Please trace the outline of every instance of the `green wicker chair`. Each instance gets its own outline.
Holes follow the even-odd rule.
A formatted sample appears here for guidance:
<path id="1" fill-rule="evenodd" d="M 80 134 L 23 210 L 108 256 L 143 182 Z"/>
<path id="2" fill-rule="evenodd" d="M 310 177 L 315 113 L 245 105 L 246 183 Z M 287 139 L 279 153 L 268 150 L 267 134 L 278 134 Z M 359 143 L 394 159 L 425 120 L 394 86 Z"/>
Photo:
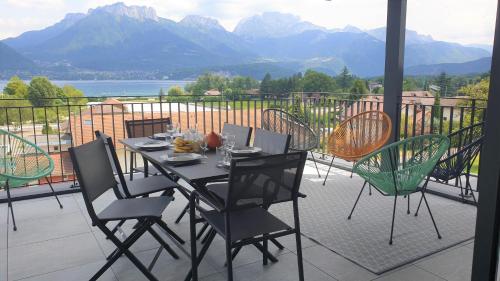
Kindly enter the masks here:
<path id="1" fill-rule="evenodd" d="M 448 149 L 450 142 L 446 136 L 436 135 L 422 135 L 390 144 L 368 155 L 357 162 L 353 167 L 353 171 L 359 175 L 384 196 L 394 196 L 394 203 L 390 239 L 388 244 L 392 243 L 397 196 L 406 196 L 408 199 L 408 214 L 409 212 L 409 195 L 420 191 L 429 212 L 439 239 L 442 239 L 439 232 L 425 196 L 425 190 L 420 188 L 419 185 L 433 170 L 436 164 L 442 156 Z M 350 219 L 362 193 L 365 186 L 364 184 L 348 217 Z"/>
<path id="2" fill-rule="evenodd" d="M 7 202 L 11 212 L 14 231 L 17 230 L 10 191 L 11 188 L 19 187 L 39 179 L 45 178 L 49 185 L 60 207 L 63 208 L 52 186 L 48 177 L 52 172 L 54 168 L 54 162 L 50 156 L 38 146 L 12 133 L 0 129 L 0 189 L 4 189 L 7 193 Z"/>

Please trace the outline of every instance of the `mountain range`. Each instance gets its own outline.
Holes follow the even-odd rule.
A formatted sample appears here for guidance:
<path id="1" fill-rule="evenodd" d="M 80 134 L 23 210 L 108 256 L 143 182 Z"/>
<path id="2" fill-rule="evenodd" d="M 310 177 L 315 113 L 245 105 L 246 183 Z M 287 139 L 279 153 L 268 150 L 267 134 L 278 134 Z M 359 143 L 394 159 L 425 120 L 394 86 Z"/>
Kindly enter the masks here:
<path id="1" fill-rule="evenodd" d="M 364 31 L 352 25 L 341 29 L 329 29 L 301 20 L 297 15 L 269 12 L 242 19 L 233 31 L 228 31 L 215 19 L 194 15 L 187 16 L 179 22 L 159 17 L 153 8 L 138 6 L 128 6 L 120 2 L 110 5 L 91 9 L 86 13 L 67 14 L 64 19 L 44 29 L 26 32 L 18 36 L 0 41 L 0 75 L 17 71 L 28 74 L 42 74 L 61 79 L 90 78 L 168 78 L 183 79 L 193 77 L 205 71 L 217 71 L 230 75 L 249 75 L 259 79 L 267 72 L 277 77 L 313 68 L 335 76 L 345 65 L 356 75 L 364 77 L 382 75 L 384 68 L 385 42 L 385 27 Z M 405 67 L 411 69 L 421 65 L 461 64 L 491 56 L 488 46 L 468 46 L 435 40 L 430 36 L 407 30 L 406 37 Z M 425 74 L 425 69 L 437 69 L 430 67 L 422 67 L 414 73 Z M 468 67 L 458 67 L 464 74 L 469 71 Z M 488 71 L 477 67 L 470 71 Z"/>

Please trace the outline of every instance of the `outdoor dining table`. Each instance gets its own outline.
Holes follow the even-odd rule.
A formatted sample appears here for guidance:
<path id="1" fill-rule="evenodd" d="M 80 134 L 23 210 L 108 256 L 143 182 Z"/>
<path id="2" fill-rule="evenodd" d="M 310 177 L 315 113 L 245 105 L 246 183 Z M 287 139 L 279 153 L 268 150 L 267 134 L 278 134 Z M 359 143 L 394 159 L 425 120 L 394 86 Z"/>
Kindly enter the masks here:
<path id="1" fill-rule="evenodd" d="M 213 181 L 227 178 L 229 174 L 229 170 L 222 167 L 217 167 L 217 158 L 215 152 L 208 151 L 206 154 L 206 158 L 196 163 L 184 165 L 173 165 L 166 162 L 166 156 L 168 150 L 148 151 L 140 149 L 136 144 L 152 140 L 146 137 L 142 137 L 140 138 L 130 138 L 122 139 L 121 142 L 124 145 L 130 150 L 140 155 L 149 162 L 165 176 L 169 177 L 173 174 L 189 183 L 194 188 L 200 188 L 206 185 L 206 183 Z"/>
<path id="2" fill-rule="evenodd" d="M 183 165 L 173 165 L 166 162 L 167 151 L 172 148 L 155 151 L 148 151 L 140 149 L 136 144 L 152 140 L 147 137 L 142 137 L 140 138 L 130 138 L 122 139 L 121 142 L 128 149 L 142 156 L 156 168 L 165 176 L 171 178 L 172 174 L 185 181 L 195 189 L 202 191 L 206 191 L 205 187 L 207 183 L 219 180 L 227 179 L 229 175 L 229 169 L 227 168 L 217 166 L 218 157 L 217 157 L 215 152 L 209 151 L 206 154 L 206 158 L 193 164 Z M 189 200 L 190 192 L 187 188 L 180 186 L 179 191 Z M 268 252 L 268 258 L 272 261 L 277 263 L 278 259 Z M 262 251 L 261 245 L 255 245 L 258 249 Z"/>

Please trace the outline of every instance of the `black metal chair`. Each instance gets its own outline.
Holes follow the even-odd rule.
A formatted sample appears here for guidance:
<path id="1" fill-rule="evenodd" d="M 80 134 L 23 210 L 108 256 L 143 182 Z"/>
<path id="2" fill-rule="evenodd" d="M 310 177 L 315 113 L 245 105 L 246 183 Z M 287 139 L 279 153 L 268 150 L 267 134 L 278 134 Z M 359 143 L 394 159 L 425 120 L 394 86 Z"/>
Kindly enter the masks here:
<path id="1" fill-rule="evenodd" d="M 119 199 L 143 197 L 148 197 L 152 194 L 161 192 L 161 196 L 173 196 L 176 188 L 180 188 L 178 184 L 162 175 L 139 178 L 132 181 L 126 179 L 122 171 L 121 167 L 112 139 L 105 134 L 99 131 L 95 131 L 96 137 L 104 142 L 108 158 L 114 172 L 118 176 L 120 183 L 114 190 L 115 195 Z M 169 234 L 176 239 L 179 243 L 183 244 L 184 242 L 178 235 L 169 229 Z M 113 233 L 127 221 L 122 219 L 115 227 L 112 231 Z"/>
<path id="2" fill-rule="evenodd" d="M 171 124 L 171 119 L 167 117 L 167 118 L 150 119 L 126 120 L 125 123 L 128 138 L 148 137 L 152 136 L 157 133 L 162 133 L 166 131 L 166 126 Z M 130 180 L 133 180 L 133 175 L 135 171 L 139 172 L 143 172 L 145 177 L 149 175 L 155 175 L 160 173 L 155 167 L 148 165 L 148 161 L 143 158 L 144 166 L 134 167 L 135 153 L 130 152 L 130 166 L 129 170 L 130 174 Z"/>
<path id="3" fill-rule="evenodd" d="M 252 131 L 253 127 L 248 127 L 236 125 L 234 124 L 225 123 L 222 130 L 222 134 L 227 134 L 234 135 L 235 137 L 235 146 L 247 146 L 249 145 Z"/>
<path id="4" fill-rule="evenodd" d="M 73 148 L 68 148 L 77 178 L 81 187 L 83 198 L 93 226 L 97 226 L 117 248 L 113 253 L 108 256 L 105 265 L 89 280 L 97 280 L 121 255 L 126 255 L 133 264 L 150 280 L 157 280 L 150 271 L 129 249 L 144 233 L 149 232 L 161 245 L 157 253 L 159 255 L 163 246 L 173 258 L 178 259 L 179 257 L 152 227 L 155 224 L 168 233 L 166 224 L 161 220 L 162 214 L 170 201 L 169 198 L 162 197 L 119 199 L 113 201 L 98 214 L 94 208 L 93 202 L 110 189 L 116 189 L 118 184 L 115 178 L 111 164 L 108 159 L 105 145 L 102 138 Z M 134 230 L 127 238 L 122 241 L 111 232 L 107 226 L 108 222 L 121 221 L 122 220 L 136 220 L 139 222 Z"/>
<path id="5" fill-rule="evenodd" d="M 235 146 L 245 147 L 249 145 L 250 140 L 253 127 L 247 127 L 226 123 L 225 122 L 222 130 L 222 134 L 229 134 L 235 136 Z M 174 223 L 178 224 L 189 210 L 189 202 L 178 216 Z M 200 235 L 203 235 L 203 232 L 207 229 L 204 227 L 200 233 Z M 222 182 L 228 180 L 219 180 L 216 182 Z"/>
<path id="6" fill-rule="evenodd" d="M 484 136 L 484 122 L 465 127 L 448 135 L 450 142 L 450 148 L 446 154 L 441 158 L 432 172 L 427 178 L 422 188 L 426 190 L 430 178 L 434 178 L 438 183 L 447 183 L 455 179 L 460 188 L 460 194 L 462 201 L 466 201 L 465 197 L 469 195 L 473 198 L 473 202 L 477 203 L 470 181 L 470 175 L 472 164 L 480 153 Z M 422 198 L 421 198 L 415 215 L 418 216 L 418 210 L 422 202 Z M 462 176 L 465 176 L 466 182 L 464 188 L 462 181 Z"/>
<path id="7" fill-rule="evenodd" d="M 255 134 L 253 146 L 261 148 L 263 153 L 272 154 L 280 154 L 287 153 L 290 147 L 291 136 L 288 134 L 283 134 L 262 129 L 257 128 L 255 131 Z"/>
<path id="8" fill-rule="evenodd" d="M 318 177 L 321 177 L 312 149 L 318 148 L 319 143 L 319 139 L 316 133 L 304 122 L 295 115 L 280 109 L 271 108 L 263 111 L 262 116 L 262 128 L 282 134 L 289 134 L 291 137 L 290 146 L 290 150 L 297 151 L 306 151 L 310 152 L 318 174 Z"/>
<path id="9" fill-rule="evenodd" d="M 232 160 L 230 169 L 229 186 L 223 203 L 209 191 L 195 190 L 190 197 L 190 224 L 192 269 L 185 280 L 198 280 L 197 268 L 217 233 L 226 241 L 226 255 L 228 280 L 233 280 L 233 274 L 232 259 L 234 254 L 231 250 L 246 245 L 253 245 L 262 251 L 265 265 L 270 255 L 267 249 L 267 241 L 272 238 L 295 234 L 297 249 L 299 280 L 304 280 L 303 266 L 298 204 L 299 189 L 307 152 L 297 152 L 293 153 Z M 294 227 L 290 226 L 268 212 L 267 208 L 272 204 L 287 201 L 293 201 Z M 208 239 L 198 254 L 196 239 L 196 224 L 205 221 L 211 226 Z M 214 209 L 208 210 L 199 203 L 205 203 Z M 196 216 L 196 210 L 200 213 L 201 219 Z"/>

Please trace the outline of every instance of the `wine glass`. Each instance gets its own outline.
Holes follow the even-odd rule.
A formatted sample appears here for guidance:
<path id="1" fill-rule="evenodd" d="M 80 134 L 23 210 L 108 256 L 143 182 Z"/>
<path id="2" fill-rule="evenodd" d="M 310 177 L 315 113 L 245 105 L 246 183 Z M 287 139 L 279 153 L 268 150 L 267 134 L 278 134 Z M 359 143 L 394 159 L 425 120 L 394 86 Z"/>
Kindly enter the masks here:
<path id="1" fill-rule="evenodd" d="M 200 147 L 202 150 L 202 155 L 205 159 L 206 155 L 206 151 L 208 147 L 208 140 L 207 136 L 204 136 L 201 141 L 200 143 Z"/>
<path id="2" fill-rule="evenodd" d="M 235 136 L 233 135 L 227 135 L 226 138 L 227 145 L 228 151 L 229 152 L 234 148 L 235 144 Z"/>
<path id="3" fill-rule="evenodd" d="M 166 127 L 167 132 L 166 139 L 170 140 L 170 142 L 172 141 L 173 137 L 176 132 L 177 129 L 175 124 L 167 124 Z"/>

